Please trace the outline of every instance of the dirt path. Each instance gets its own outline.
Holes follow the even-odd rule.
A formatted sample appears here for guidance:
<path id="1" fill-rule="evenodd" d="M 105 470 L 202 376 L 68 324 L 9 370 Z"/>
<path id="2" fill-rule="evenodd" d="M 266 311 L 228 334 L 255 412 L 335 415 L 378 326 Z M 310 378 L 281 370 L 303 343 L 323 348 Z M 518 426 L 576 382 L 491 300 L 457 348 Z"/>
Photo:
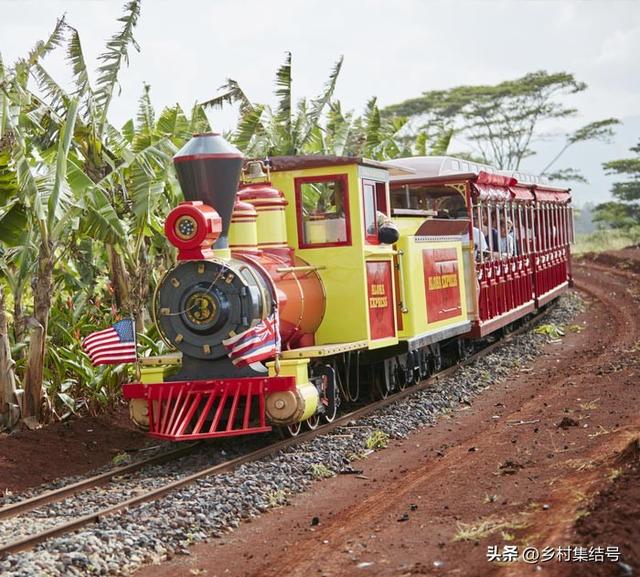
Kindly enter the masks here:
<path id="1" fill-rule="evenodd" d="M 640 432 L 638 372 L 640 279 L 630 272 L 616 274 L 600 265 L 575 267 L 575 277 L 589 307 L 575 322 L 582 330 L 567 333 L 560 343 L 548 344 L 544 355 L 507 382 L 494 386 L 468 406 L 355 465 L 363 471 L 361 475 L 342 475 L 319 483 L 284 508 L 276 509 L 213 542 L 192 547 L 192 555 L 140 570 L 138 577 L 190 575 L 225 576 L 325 576 L 494 575 L 565 574 L 575 569 L 581 575 L 619 575 L 625 567 L 611 562 L 586 566 L 554 561 L 536 565 L 490 562 L 487 558 L 487 546 L 553 547 L 583 544 L 620 547 L 622 561 L 637 568 L 640 562 L 638 545 L 629 526 L 639 519 L 621 514 L 604 535 L 587 526 L 579 530 L 587 512 L 607 517 L 604 496 L 592 499 L 602 487 L 614 493 L 622 489 L 631 509 L 639 504 L 638 484 L 629 479 L 634 470 L 615 458 Z"/>

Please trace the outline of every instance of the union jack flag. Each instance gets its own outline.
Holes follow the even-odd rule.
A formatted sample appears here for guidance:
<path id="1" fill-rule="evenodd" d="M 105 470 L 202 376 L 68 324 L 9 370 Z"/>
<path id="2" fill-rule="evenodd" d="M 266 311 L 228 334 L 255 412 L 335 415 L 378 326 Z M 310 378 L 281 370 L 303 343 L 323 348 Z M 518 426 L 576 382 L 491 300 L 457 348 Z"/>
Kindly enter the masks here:
<path id="1" fill-rule="evenodd" d="M 92 333 L 83 339 L 81 344 L 83 349 L 90 358 L 93 365 L 133 363 L 137 361 L 136 348 L 136 342 L 133 319 L 129 318 L 115 323 L 112 327 Z"/>
<path id="2" fill-rule="evenodd" d="M 223 341 L 223 345 L 227 348 L 229 356 L 235 366 L 243 366 L 274 357 L 280 352 L 281 344 L 277 311 L 274 311 L 269 317 L 246 331 Z"/>

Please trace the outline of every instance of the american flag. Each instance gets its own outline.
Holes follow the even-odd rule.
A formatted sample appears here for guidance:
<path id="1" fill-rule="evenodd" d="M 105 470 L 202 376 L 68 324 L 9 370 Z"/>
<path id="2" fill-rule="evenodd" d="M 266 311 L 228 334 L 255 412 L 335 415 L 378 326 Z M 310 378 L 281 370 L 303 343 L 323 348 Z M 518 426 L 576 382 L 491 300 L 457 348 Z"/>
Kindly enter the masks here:
<path id="1" fill-rule="evenodd" d="M 82 347 L 90 358 L 93 365 L 130 363 L 137 361 L 136 350 L 136 342 L 133 319 L 129 318 L 115 323 L 112 327 L 92 333 L 83 339 L 82 343 Z"/>
<path id="2" fill-rule="evenodd" d="M 227 348 L 229 356 L 235 366 L 244 366 L 276 356 L 280 351 L 281 345 L 277 311 L 275 311 L 266 319 L 244 332 L 223 341 L 223 345 Z"/>

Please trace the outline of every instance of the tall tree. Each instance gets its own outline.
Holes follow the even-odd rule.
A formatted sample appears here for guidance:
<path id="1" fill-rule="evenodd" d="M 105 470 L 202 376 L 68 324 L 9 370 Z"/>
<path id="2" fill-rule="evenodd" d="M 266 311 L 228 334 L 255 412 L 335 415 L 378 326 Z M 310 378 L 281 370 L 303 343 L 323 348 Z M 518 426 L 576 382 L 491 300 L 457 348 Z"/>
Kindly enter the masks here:
<path id="1" fill-rule="evenodd" d="M 594 211 L 594 221 L 606 226 L 614 228 L 628 228 L 640 225 L 640 142 L 629 150 L 635 153 L 636 157 L 611 161 L 603 164 L 604 169 L 610 174 L 625 176 L 626 180 L 614 183 L 611 191 L 615 200 L 599 204 Z"/>
<path id="2" fill-rule="evenodd" d="M 426 92 L 421 96 L 388 107 L 383 111 L 387 115 L 400 115 L 412 118 L 412 122 L 427 130 L 435 126 L 455 129 L 457 134 L 469 141 L 473 147 L 475 156 L 485 162 L 506 170 L 518 170 L 523 160 L 534 153 L 532 141 L 543 122 L 571 117 L 576 114 L 576 110 L 564 104 L 564 97 L 586 90 L 587 85 L 576 80 L 572 74 L 564 72 L 552 73 L 538 71 L 517 79 L 503 82 L 496 85 L 460 86 L 447 90 Z M 583 140 L 600 136 L 616 121 L 611 118 L 588 126 L 568 136 L 567 145 L 553 161 L 553 164 L 569 146 Z"/>

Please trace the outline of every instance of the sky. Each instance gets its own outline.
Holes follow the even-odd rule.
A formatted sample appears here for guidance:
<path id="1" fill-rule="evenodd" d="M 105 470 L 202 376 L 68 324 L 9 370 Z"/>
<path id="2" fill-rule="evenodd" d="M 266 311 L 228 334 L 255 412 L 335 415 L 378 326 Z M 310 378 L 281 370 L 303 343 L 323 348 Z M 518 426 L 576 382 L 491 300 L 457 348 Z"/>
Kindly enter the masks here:
<path id="1" fill-rule="evenodd" d="M 589 180 L 589 185 L 573 185 L 577 203 L 606 200 L 612 179 L 604 175 L 601 162 L 632 155 L 627 151 L 640 137 L 640 2 L 632 0 L 581 1 L 521 0 L 394 0 L 270 0 L 143 0 L 141 16 L 135 35 L 142 51 L 132 52 L 129 66 L 121 75 L 121 92 L 111 107 L 111 121 L 118 126 L 134 115 L 144 82 L 150 84 L 153 103 L 158 108 L 178 102 L 185 107 L 213 97 L 227 78 L 236 79 L 254 102 L 273 102 L 274 75 L 287 50 L 293 53 L 294 97 L 318 95 L 335 61 L 343 54 L 345 59 L 336 92 L 345 109 L 361 112 L 367 100 L 375 94 L 381 107 L 417 96 L 424 91 L 478 83 L 489 84 L 513 79 L 535 70 L 568 71 L 590 86 L 586 92 L 566 98 L 566 104 L 578 109 L 578 115 L 564 123 L 545 126 L 546 134 L 533 144 L 538 153 L 526 161 L 524 170 L 538 172 L 563 144 L 562 134 L 594 120 L 615 116 L 624 122 L 612 143 L 577 144 L 556 166 L 580 168 Z M 121 0 L 0 0 L 0 52 L 6 65 L 26 54 L 36 41 L 47 37 L 59 16 L 66 13 L 67 22 L 79 30 L 87 62 L 94 65 L 108 38 L 118 30 L 123 4 Z M 230 109 L 209 114 L 216 129 L 229 129 L 235 124 L 235 112 Z M 46 60 L 47 68 L 64 84 L 66 66 L 62 55 L 53 55 Z M 463 148 L 464 142 L 456 141 L 452 149 Z"/>

